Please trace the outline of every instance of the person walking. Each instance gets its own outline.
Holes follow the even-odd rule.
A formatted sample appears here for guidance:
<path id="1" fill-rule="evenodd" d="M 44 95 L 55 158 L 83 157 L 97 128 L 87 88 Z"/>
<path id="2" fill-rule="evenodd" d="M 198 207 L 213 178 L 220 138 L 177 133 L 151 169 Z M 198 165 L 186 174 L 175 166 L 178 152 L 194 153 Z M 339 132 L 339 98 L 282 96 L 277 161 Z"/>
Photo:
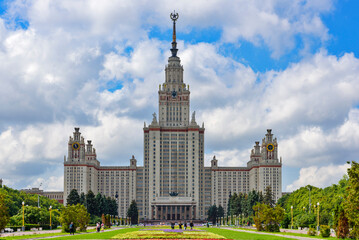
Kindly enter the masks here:
<path id="1" fill-rule="evenodd" d="M 69 226 L 70 236 L 71 234 L 74 235 L 74 225 L 72 221 Z"/>
<path id="2" fill-rule="evenodd" d="M 193 222 L 191 220 L 190 225 L 191 230 L 193 230 Z"/>
<path id="3" fill-rule="evenodd" d="M 99 234 L 100 230 L 100 224 L 101 223 L 97 222 L 96 229 L 96 230 Z"/>
<path id="4" fill-rule="evenodd" d="M 185 221 L 184 226 L 185 231 L 187 228 L 187 223 Z"/>
<path id="5" fill-rule="evenodd" d="M 101 226 L 101 231 L 104 232 L 104 227 L 105 229 L 104 224 L 105 223 L 102 223 Z"/>

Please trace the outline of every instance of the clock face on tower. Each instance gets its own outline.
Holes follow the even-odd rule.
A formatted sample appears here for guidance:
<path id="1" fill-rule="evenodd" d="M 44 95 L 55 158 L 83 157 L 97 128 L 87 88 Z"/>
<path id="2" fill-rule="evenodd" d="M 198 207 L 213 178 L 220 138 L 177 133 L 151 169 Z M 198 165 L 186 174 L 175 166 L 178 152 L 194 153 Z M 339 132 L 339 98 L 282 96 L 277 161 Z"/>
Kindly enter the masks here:
<path id="1" fill-rule="evenodd" d="M 272 144 L 268 144 L 266 148 L 267 148 L 268 151 L 272 152 L 274 149 L 274 145 Z"/>
<path id="2" fill-rule="evenodd" d="M 172 90 L 172 98 L 176 98 L 177 94 L 178 93 L 174 90 L 173 92 Z"/>
<path id="3" fill-rule="evenodd" d="M 80 146 L 81 145 L 77 142 L 75 142 L 72 144 L 72 148 L 75 150 L 78 150 Z"/>

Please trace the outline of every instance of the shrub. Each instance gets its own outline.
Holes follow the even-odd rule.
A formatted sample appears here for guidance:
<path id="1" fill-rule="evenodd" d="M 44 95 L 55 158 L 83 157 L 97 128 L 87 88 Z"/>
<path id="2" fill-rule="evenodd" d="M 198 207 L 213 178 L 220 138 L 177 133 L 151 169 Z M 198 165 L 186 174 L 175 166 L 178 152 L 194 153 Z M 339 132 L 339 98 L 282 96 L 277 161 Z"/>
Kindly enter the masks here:
<path id="1" fill-rule="evenodd" d="M 255 226 L 258 232 L 259 231 L 263 231 L 263 227 L 261 222 L 259 218 L 255 217 L 254 216 L 254 220 Z"/>
<path id="2" fill-rule="evenodd" d="M 280 230 L 279 225 L 275 224 L 268 224 L 270 225 L 266 225 L 265 230 L 269 232 L 280 232 Z"/>
<path id="3" fill-rule="evenodd" d="M 90 218 L 90 223 L 88 224 L 93 225 L 95 225 L 99 222 L 101 222 L 101 218 L 100 217 L 95 215 L 91 215 Z"/>
<path id="4" fill-rule="evenodd" d="M 310 236 L 315 236 L 317 233 L 315 229 L 313 228 L 309 228 L 308 232 L 306 233 Z"/>
<path id="5" fill-rule="evenodd" d="M 61 214 L 60 221 L 61 221 L 62 229 L 63 232 L 69 232 L 69 226 L 72 221 L 73 221 L 75 233 L 77 228 L 81 231 L 86 231 L 87 226 L 90 220 L 90 216 L 87 212 L 86 208 L 82 205 L 80 204 L 76 204 L 78 205 L 67 205 L 63 210 Z"/>
<path id="6" fill-rule="evenodd" d="M 321 225 L 320 228 L 320 233 L 321 237 L 325 237 L 325 238 L 330 236 L 330 227 L 327 225 Z"/>

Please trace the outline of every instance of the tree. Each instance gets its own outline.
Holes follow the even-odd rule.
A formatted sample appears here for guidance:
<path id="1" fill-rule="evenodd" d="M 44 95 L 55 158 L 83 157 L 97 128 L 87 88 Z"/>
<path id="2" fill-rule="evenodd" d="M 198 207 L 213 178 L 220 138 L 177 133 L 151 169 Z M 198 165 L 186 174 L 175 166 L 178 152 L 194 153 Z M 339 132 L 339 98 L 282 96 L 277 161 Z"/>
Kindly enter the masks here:
<path id="1" fill-rule="evenodd" d="M 303 228 L 305 227 L 309 228 L 310 226 L 315 224 L 316 222 L 316 215 L 312 213 L 303 212 L 302 214 L 298 214 L 294 219 L 295 223 L 295 225 Z"/>
<path id="2" fill-rule="evenodd" d="M 254 214 L 253 211 L 253 206 L 255 206 L 259 201 L 259 193 L 254 190 L 250 191 L 246 200 L 247 202 L 246 201 L 247 213 L 246 211 L 247 215 L 245 216 L 249 216 Z"/>
<path id="3" fill-rule="evenodd" d="M 132 200 L 132 201 L 127 212 L 127 217 L 130 217 L 131 219 L 131 224 L 137 224 L 138 222 L 138 210 L 137 205 L 135 200 Z"/>
<path id="4" fill-rule="evenodd" d="M 212 222 L 214 224 L 216 224 L 217 219 L 218 215 L 218 210 L 216 206 L 217 205 L 212 205 L 208 210 L 208 220 Z"/>
<path id="5" fill-rule="evenodd" d="M 69 205 L 64 208 L 62 212 L 60 217 L 60 221 L 62 226 L 62 231 L 65 232 L 69 232 L 69 226 L 71 222 L 73 222 L 75 231 L 78 226 L 81 232 L 82 231 L 86 231 L 87 226 L 90 220 L 90 215 L 87 211 L 85 207 L 81 204 L 78 203 L 77 205 Z"/>
<path id="6" fill-rule="evenodd" d="M 273 195 L 272 189 L 270 185 L 268 185 L 265 190 L 264 199 L 263 199 L 265 204 L 269 205 L 270 207 L 274 207 L 275 203 L 274 198 L 273 200 L 274 193 Z"/>
<path id="7" fill-rule="evenodd" d="M 88 213 L 92 215 L 98 215 L 98 204 L 95 198 L 95 196 L 94 194 L 90 189 L 86 196 L 86 205 Z"/>
<path id="8" fill-rule="evenodd" d="M 222 206 L 220 204 L 217 211 L 219 213 L 217 213 L 219 218 L 224 217 L 224 210 Z"/>
<path id="9" fill-rule="evenodd" d="M 108 205 L 109 203 L 109 214 L 112 215 L 118 215 L 118 206 L 116 200 L 117 199 L 110 199 Z"/>
<path id="10" fill-rule="evenodd" d="M 84 192 L 83 191 L 80 195 L 80 202 L 79 203 L 85 206 L 86 207 L 87 207 L 86 204 L 86 196 Z"/>
<path id="11" fill-rule="evenodd" d="M 343 239 L 348 237 L 349 231 L 349 223 L 348 219 L 345 214 L 344 209 L 340 209 L 342 210 L 340 211 L 337 219 L 338 219 L 335 225 L 336 227 L 336 236 Z"/>
<path id="12" fill-rule="evenodd" d="M 345 211 L 347 219 L 348 218 L 351 229 L 350 233 L 351 237 L 358 238 L 359 238 L 359 183 L 359 164 L 352 160 L 351 164 L 351 168 L 348 169 L 349 180 L 347 190 L 347 196 L 344 203 Z"/>
<path id="13" fill-rule="evenodd" d="M 9 221 L 10 217 L 8 213 L 8 207 L 6 206 L 5 199 L 5 194 L 1 192 L 0 193 L 0 230 L 3 230 Z"/>
<path id="14" fill-rule="evenodd" d="M 100 207 L 101 205 L 100 210 L 101 208 L 103 212 L 102 213 L 106 214 L 104 215 L 108 214 L 109 210 L 109 206 L 108 205 L 106 196 L 102 196 L 100 203 Z"/>
<path id="15" fill-rule="evenodd" d="M 97 216 L 102 216 L 103 213 L 104 215 L 104 209 L 102 197 L 101 193 L 98 193 L 95 198 L 95 200 L 97 203 L 98 208 L 97 209 Z"/>
<path id="16" fill-rule="evenodd" d="M 279 226 L 280 222 L 284 219 L 284 213 L 285 213 L 284 209 L 279 206 L 277 206 L 273 208 L 266 204 L 262 203 L 259 203 L 252 208 L 255 212 L 254 220 L 256 225 L 257 230 L 260 231 L 265 230 L 271 232 L 279 232 Z M 264 229 L 263 227 L 264 224 Z"/>
<path id="17" fill-rule="evenodd" d="M 67 198 L 67 205 L 76 205 L 80 203 L 80 197 L 76 189 L 72 189 L 70 193 Z"/>

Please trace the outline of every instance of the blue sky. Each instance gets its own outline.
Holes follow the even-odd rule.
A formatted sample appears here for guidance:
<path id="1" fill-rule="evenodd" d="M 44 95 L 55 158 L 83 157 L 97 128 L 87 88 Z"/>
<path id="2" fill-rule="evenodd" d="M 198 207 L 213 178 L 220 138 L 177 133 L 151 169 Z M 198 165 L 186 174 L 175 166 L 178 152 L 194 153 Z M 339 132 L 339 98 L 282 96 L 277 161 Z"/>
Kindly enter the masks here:
<path id="1" fill-rule="evenodd" d="M 279 0 L 265 2 L 248 0 L 233 1 L 164 1 L 160 0 L 131 2 L 119 0 L 104 3 L 97 1 L 43 0 L 27 1 L 13 1 L 0 2 L 0 73 L 2 85 L 0 93 L 0 176 L 8 186 L 18 188 L 42 186 L 49 190 L 61 190 L 63 184 L 62 163 L 66 150 L 68 136 L 72 134 L 73 127 L 78 126 L 86 139 L 92 139 L 102 165 L 128 165 L 133 154 L 142 165 L 142 125 L 151 120 L 151 114 L 157 111 L 157 86 L 164 81 L 164 67 L 170 54 L 172 24 L 168 14 L 175 9 L 180 15 L 177 25 L 178 54 L 185 69 L 184 77 L 191 90 L 191 111 L 196 110 L 198 122 L 204 122 L 206 127 L 206 166 L 215 154 L 221 166 L 245 166 L 255 141 L 260 141 L 269 127 L 279 141 L 279 153 L 283 158 L 283 191 L 291 191 L 308 184 L 324 187 L 337 182 L 346 173 L 346 161 L 354 160 L 359 153 L 359 85 L 359 59 L 358 1 L 314 0 L 283 1 Z"/>

